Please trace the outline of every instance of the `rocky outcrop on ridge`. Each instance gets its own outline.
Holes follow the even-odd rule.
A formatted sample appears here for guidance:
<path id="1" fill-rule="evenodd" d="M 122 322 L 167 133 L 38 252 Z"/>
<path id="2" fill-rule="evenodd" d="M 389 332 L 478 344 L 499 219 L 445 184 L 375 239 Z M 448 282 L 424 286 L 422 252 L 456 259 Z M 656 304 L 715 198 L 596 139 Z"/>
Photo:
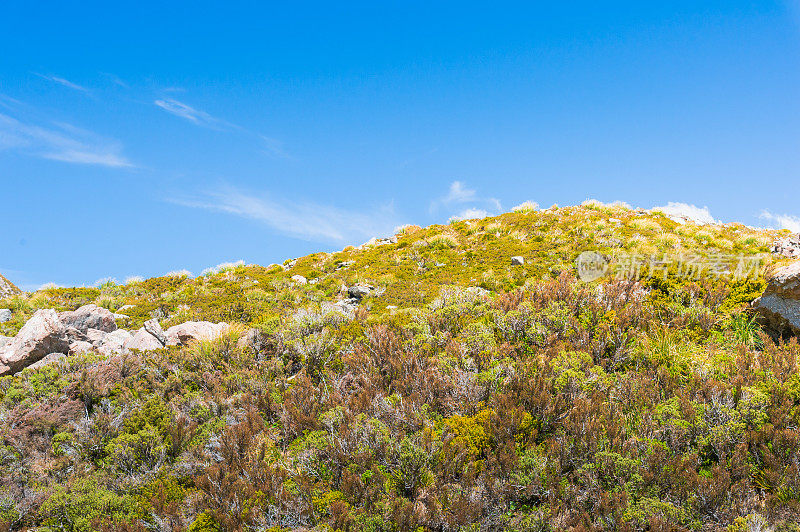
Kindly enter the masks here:
<path id="1" fill-rule="evenodd" d="M 115 317 L 120 316 L 94 304 L 81 307 L 74 311 L 58 313 L 52 309 L 37 310 L 14 338 L 0 337 L 0 375 L 12 374 L 32 365 L 38 365 L 57 360 L 64 355 L 96 351 L 106 356 L 134 350 L 145 351 L 159 349 L 169 346 L 185 345 L 195 340 L 215 338 L 228 330 L 228 325 L 224 323 L 198 322 L 188 322 L 171 327 L 165 332 L 156 319 L 151 319 L 140 329 L 132 333 L 117 327 Z"/>

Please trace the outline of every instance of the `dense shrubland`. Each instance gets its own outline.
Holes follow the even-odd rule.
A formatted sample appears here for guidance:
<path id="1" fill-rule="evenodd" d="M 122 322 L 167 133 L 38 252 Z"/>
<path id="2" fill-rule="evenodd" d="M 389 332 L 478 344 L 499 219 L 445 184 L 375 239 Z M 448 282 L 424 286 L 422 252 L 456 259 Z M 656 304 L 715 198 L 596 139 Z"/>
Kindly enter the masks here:
<path id="1" fill-rule="evenodd" d="M 49 289 L 13 300 L 18 317 L 40 306 L 71 308 L 102 298 L 111 309 L 127 305 L 132 327 L 153 315 L 164 320 L 221 319 L 243 323 L 219 339 L 186 347 L 104 358 L 97 355 L 70 356 L 54 364 L 0 379 L 0 522 L 10 530 L 168 530 L 213 531 L 314 529 L 350 531 L 591 530 L 795 530 L 800 514 L 800 430 L 800 348 L 795 340 L 777 341 L 763 333 L 746 306 L 765 286 L 761 278 L 736 281 L 706 275 L 692 281 L 672 273 L 639 281 L 578 282 L 570 265 L 578 251 L 612 245 L 697 250 L 721 249 L 750 254 L 762 252 L 769 235 L 739 226 L 681 226 L 659 215 L 640 216 L 623 208 L 588 207 L 510 214 L 495 219 L 406 232 L 390 246 L 303 257 L 292 268 L 239 266 L 196 278 L 173 276 L 93 288 Z M 360 281 L 386 288 L 383 296 L 365 299 L 355 314 L 342 313 L 328 304 L 344 285 Z M 287 277 L 298 272 L 318 283 L 295 287 Z M 508 256 L 526 255 L 526 267 L 509 267 Z M 244 343 L 245 325 L 260 332 Z"/>

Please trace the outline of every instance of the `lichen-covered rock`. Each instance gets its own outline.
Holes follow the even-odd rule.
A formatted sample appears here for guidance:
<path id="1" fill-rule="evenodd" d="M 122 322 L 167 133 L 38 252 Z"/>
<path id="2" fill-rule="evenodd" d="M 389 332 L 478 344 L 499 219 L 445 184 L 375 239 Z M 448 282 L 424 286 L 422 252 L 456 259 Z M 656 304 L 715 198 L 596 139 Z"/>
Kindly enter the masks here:
<path id="1" fill-rule="evenodd" d="M 50 353 L 59 352 L 68 352 L 69 345 L 66 328 L 60 320 L 57 311 L 50 309 L 37 310 L 14 338 L 3 346 L 0 352 L 0 374 L 15 373 L 39 360 Z"/>
<path id="2" fill-rule="evenodd" d="M 215 323 L 204 321 L 190 321 L 167 328 L 166 335 L 167 340 L 166 345 L 186 345 L 192 341 L 203 340 L 210 340 L 218 337 L 227 331 L 229 327 L 225 322 Z"/>
<path id="3" fill-rule="evenodd" d="M 800 260 L 790 265 L 777 269 L 771 276 L 767 287 L 763 295 L 754 302 L 754 306 L 763 317 L 769 328 L 779 333 L 790 332 L 796 335 L 800 335 Z"/>
<path id="4" fill-rule="evenodd" d="M 5 309 L 0 309 L 0 323 L 4 323 L 10 321 L 12 318 L 12 313 L 10 309 L 3 308 Z"/>
<path id="5" fill-rule="evenodd" d="M 64 325 L 75 328 L 85 334 L 88 329 L 94 329 L 106 332 L 111 332 L 117 329 L 113 312 L 93 304 L 89 304 L 81 307 L 74 311 L 60 312 L 59 317 Z"/>
<path id="6" fill-rule="evenodd" d="M 167 336 L 157 319 L 150 319 L 144 323 L 143 329 L 156 338 L 162 345 L 162 346 L 167 344 Z"/>

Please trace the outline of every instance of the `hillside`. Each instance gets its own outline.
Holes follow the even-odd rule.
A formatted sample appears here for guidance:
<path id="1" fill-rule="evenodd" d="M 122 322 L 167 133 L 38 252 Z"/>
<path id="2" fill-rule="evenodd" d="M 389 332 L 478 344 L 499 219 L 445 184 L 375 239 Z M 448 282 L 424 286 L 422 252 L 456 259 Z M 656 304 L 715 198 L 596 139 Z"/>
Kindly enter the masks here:
<path id="1" fill-rule="evenodd" d="M 580 206 L 539 210 L 532 206 L 498 216 L 421 228 L 409 225 L 393 236 L 333 253 L 318 253 L 268 266 L 229 264 L 194 277 L 183 274 L 3 296 L 0 307 L 12 309 L 12 320 L 0 324 L 0 335 L 15 336 L 38 308 L 69 312 L 90 302 L 117 313 L 117 325 L 136 330 L 153 318 L 164 328 L 189 321 L 227 322 L 232 327 L 215 339 L 145 352 L 76 354 L 0 379 L 0 522 L 12 530 L 350 530 L 354 531 L 701 530 L 796 530 L 800 512 L 800 468 L 795 451 L 800 443 L 800 349 L 796 341 L 765 333 L 749 306 L 766 288 L 765 275 L 788 260 L 772 251 L 772 243 L 788 232 L 753 229 L 739 224 L 699 225 L 657 213 L 589 203 Z"/>

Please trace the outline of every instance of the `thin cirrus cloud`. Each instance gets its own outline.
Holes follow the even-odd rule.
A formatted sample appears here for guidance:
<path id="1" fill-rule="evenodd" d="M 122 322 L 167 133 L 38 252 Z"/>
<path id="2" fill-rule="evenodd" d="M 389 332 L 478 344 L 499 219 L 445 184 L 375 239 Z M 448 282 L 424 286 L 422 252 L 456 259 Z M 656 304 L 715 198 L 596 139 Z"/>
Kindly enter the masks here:
<path id="1" fill-rule="evenodd" d="M 135 166 L 121 153 L 121 146 L 118 142 L 104 139 L 91 132 L 63 123 L 57 123 L 50 126 L 39 125 L 31 122 L 20 120 L 0 112 L 0 149 L 14 150 L 26 154 L 41 158 L 76 164 L 92 165 L 116 168 L 122 168 Z"/>
<path id="2" fill-rule="evenodd" d="M 201 110 L 197 109 L 177 100 L 168 98 L 154 100 L 154 104 L 169 113 L 189 121 L 197 125 L 208 127 L 215 129 L 219 129 L 221 125 L 231 125 L 213 117 L 209 114 Z"/>
<path id="3" fill-rule="evenodd" d="M 786 214 L 775 214 L 765 209 L 760 213 L 759 217 L 771 222 L 780 229 L 787 229 L 795 233 L 800 233 L 800 217 Z"/>
<path id="4" fill-rule="evenodd" d="M 154 104 L 166 112 L 179 117 L 199 126 L 221 131 L 232 131 L 241 133 L 248 137 L 257 138 L 261 146 L 261 151 L 273 158 L 284 159 L 293 159 L 285 150 L 282 141 L 249 130 L 241 126 L 213 116 L 205 111 L 198 109 L 180 101 L 171 98 L 155 99 Z"/>
<path id="5" fill-rule="evenodd" d="M 389 234 L 393 227 L 398 226 L 392 205 L 385 206 L 369 212 L 359 212 L 311 202 L 295 202 L 283 199 L 277 199 L 264 194 L 251 194 L 233 187 L 228 186 L 212 191 L 208 191 L 194 198 L 171 198 L 170 202 L 187 207 L 196 208 L 225 213 L 260 222 L 280 233 L 304 240 L 321 242 L 354 243 L 385 234 Z"/>
<path id="6" fill-rule="evenodd" d="M 53 82 L 76 91 L 87 93 L 87 94 L 91 92 L 89 89 L 71 81 L 59 76 L 53 75 L 47 75 L 38 73 L 34 73 L 38 76 L 42 78 Z"/>

